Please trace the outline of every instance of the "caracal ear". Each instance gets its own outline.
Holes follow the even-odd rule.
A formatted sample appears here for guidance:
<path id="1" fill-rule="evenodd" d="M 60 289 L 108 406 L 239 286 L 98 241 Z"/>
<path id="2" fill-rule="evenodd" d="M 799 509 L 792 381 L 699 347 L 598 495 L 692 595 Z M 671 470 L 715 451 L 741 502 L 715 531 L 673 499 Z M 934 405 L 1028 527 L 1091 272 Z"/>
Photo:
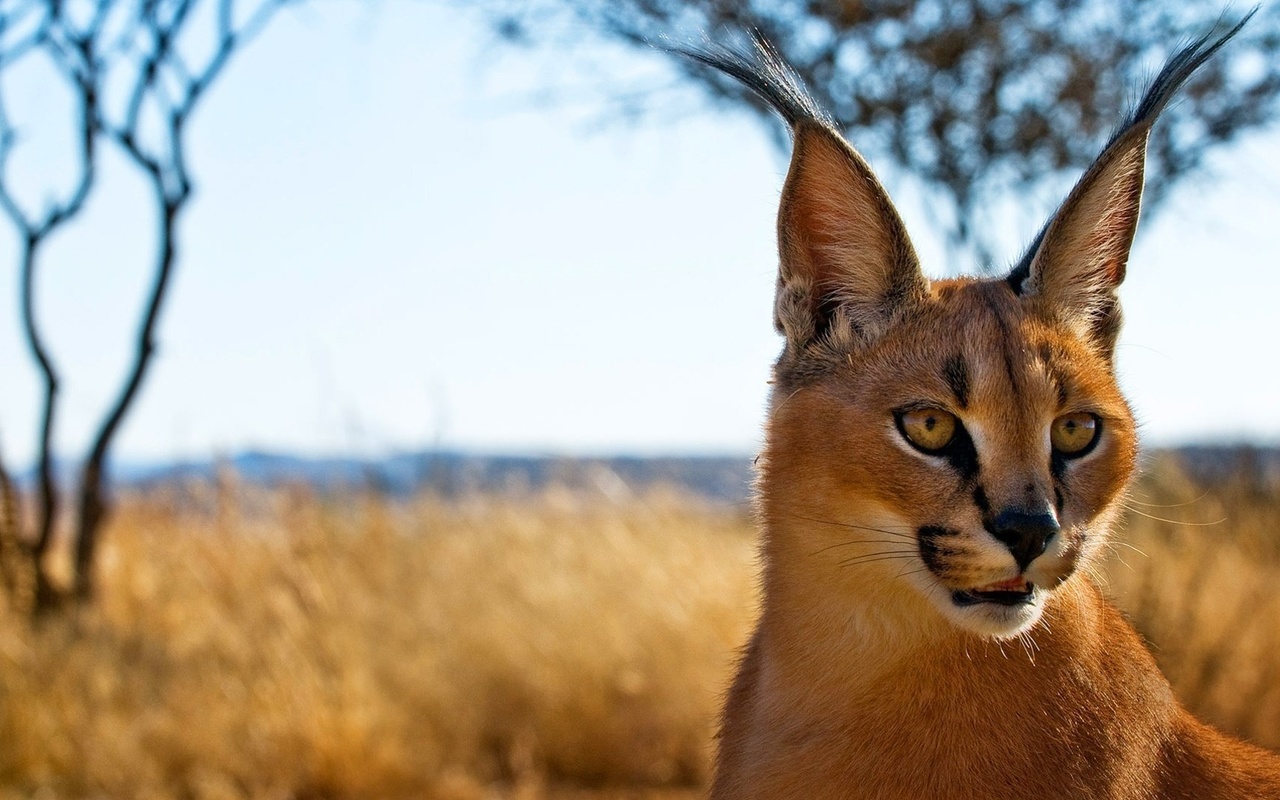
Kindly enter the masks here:
<path id="1" fill-rule="evenodd" d="M 658 45 L 746 85 L 779 114 L 792 131 L 794 149 L 779 212 L 780 267 L 775 312 L 775 327 L 799 350 L 828 336 L 828 343 L 850 348 L 877 338 L 900 311 L 928 293 L 928 285 L 898 213 L 863 158 L 839 134 L 831 118 L 806 90 L 799 78 L 767 41 L 755 34 L 746 47 L 705 42 L 701 45 L 662 44 Z"/>
<path id="2" fill-rule="evenodd" d="M 1080 335 L 1093 341 L 1107 358 L 1113 354 L 1122 319 L 1116 290 L 1123 279 L 1139 217 L 1148 137 L 1155 121 L 1179 88 L 1257 12 L 1255 8 L 1230 30 L 1216 39 L 1211 32 L 1178 51 L 1163 67 L 1131 115 L 1085 173 L 1008 279 L 1013 288 L 1054 318 L 1076 329 Z"/>
<path id="3" fill-rule="evenodd" d="M 1029 274 L 1020 286 L 1023 296 L 1038 298 L 1054 317 L 1075 329 L 1082 336 L 1094 340 L 1107 355 L 1113 351 L 1120 324 L 1120 310 L 1116 289 L 1123 280 L 1139 216 L 1149 126 L 1127 131 L 1095 161 L 1044 230 L 1029 265 Z"/>
<path id="4" fill-rule="evenodd" d="M 834 131 L 817 121 L 799 120 L 793 128 L 793 154 L 779 209 L 780 268 L 774 322 L 790 343 L 802 347 L 830 332 L 838 340 L 850 335 L 855 342 L 869 342 L 881 335 L 896 313 L 927 294 L 928 286 L 899 214 L 863 158 Z"/>

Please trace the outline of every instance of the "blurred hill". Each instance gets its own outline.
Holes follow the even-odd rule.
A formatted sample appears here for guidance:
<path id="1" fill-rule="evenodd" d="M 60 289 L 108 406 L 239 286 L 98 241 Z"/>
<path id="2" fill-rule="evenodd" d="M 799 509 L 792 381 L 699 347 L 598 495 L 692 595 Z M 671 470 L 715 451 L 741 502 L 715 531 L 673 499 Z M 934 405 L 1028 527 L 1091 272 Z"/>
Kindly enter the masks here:
<path id="1" fill-rule="evenodd" d="M 254 451 L 223 459 L 167 464 L 121 464 L 115 473 L 120 483 L 137 488 L 214 478 L 220 471 L 229 471 L 248 483 L 266 486 L 304 485 L 322 492 L 361 488 L 404 497 L 427 489 L 447 498 L 476 493 L 532 494 L 553 486 L 596 491 L 617 499 L 661 487 L 674 488 L 715 502 L 740 503 L 750 499 L 754 457 L 742 455 L 648 457 L 632 456 L 592 457 L 525 455 L 488 455 L 450 451 L 422 451 L 377 458 L 313 457 Z M 1199 483 L 1242 480 L 1259 488 L 1280 485 L 1280 447 L 1236 444 L 1203 444 L 1148 451 L 1143 464 L 1173 457 L 1188 477 Z"/>
<path id="2" fill-rule="evenodd" d="M 716 502 L 740 503 L 750 496 L 753 456 L 598 457 L 484 455 L 445 451 L 423 451 L 370 459 L 340 457 L 314 458 L 278 453 L 248 452 L 226 459 L 163 465 L 121 465 L 117 470 L 117 480 L 136 488 L 214 478 L 219 471 L 229 471 L 243 481 L 270 487 L 301 484 L 323 492 L 361 487 L 396 496 L 409 496 L 427 490 L 448 498 L 475 493 L 534 494 L 552 486 L 592 490 L 618 499 L 660 487 L 674 488 Z"/>

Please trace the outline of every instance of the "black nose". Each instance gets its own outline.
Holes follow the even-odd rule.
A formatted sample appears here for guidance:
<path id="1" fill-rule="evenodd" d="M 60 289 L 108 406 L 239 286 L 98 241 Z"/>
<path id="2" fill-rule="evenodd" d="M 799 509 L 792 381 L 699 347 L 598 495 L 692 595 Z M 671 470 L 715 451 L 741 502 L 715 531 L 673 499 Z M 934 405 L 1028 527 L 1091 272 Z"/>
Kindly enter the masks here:
<path id="1" fill-rule="evenodd" d="M 1053 514 L 1046 512 L 1029 513 L 1025 511 L 1013 509 L 1006 509 L 997 515 L 988 528 L 993 535 L 1007 546 L 1021 569 L 1025 570 L 1032 561 L 1045 552 L 1050 541 L 1061 530 Z"/>

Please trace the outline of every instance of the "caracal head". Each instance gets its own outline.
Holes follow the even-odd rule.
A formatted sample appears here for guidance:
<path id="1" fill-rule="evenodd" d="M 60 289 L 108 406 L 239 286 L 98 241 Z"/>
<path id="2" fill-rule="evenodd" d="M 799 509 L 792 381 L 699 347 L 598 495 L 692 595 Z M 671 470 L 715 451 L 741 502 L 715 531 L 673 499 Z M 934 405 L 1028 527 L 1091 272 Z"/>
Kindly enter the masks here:
<path id="1" fill-rule="evenodd" d="M 1115 382 L 1113 356 L 1121 318 L 1116 290 L 1123 277 L 1139 211 L 1147 134 L 1158 107 L 1136 117 L 1112 140 L 1008 277 L 930 281 L 924 276 L 897 211 L 864 160 L 827 123 L 793 114 L 794 153 L 779 213 L 780 268 L 775 321 L 787 344 L 775 367 L 773 398 L 760 483 L 762 508 L 769 530 L 773 571 L 793 569 L 792 579 L 820 584 L 828 601 L 881 602 L 985 636 L 1008 638 L 1032 629 L 1053 596 L 1090 564 L 1102 545 L 1134 465 L 1137 446 L 1133 417 Z"/>

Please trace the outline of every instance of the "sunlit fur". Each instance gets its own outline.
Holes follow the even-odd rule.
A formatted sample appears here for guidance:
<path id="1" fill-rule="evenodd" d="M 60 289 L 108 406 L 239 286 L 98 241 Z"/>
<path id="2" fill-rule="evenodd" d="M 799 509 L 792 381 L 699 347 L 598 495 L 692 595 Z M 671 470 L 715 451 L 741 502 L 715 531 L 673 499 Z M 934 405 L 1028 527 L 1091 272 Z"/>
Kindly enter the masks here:
<path id="1" fill-rule="evenodd" d="M 1134 470 L 1138 444 L 1131 412 L 1117 385 L 1112 360 L 1121 317 L 1117 297 L 1138 217 L 1147 132 L 1172 92 L 1234 32 L 1200 40 L 1178 52 L 1009 277 L 985 279 L 926 280 L 896 210 L 862 158 L 835 132 L 772 52 L 693 51 L 688 55 L 748 82 L 792 124 L 794 151 L 779 210 L 780 269 L 774 322 L 787 341 L 775 368 L 765 448 L 759 463 L 758 508 L 762 523 L 764 608 L 725 704 L 712 798 L 1203 798 L 1280 797 L 1280 758 L 1223 736 L 1184 712 L 1134 630 L 1101 594 L 1091 575 Z M 909 442 L 897 425 L 898 414 L 936 408 L 956 416 L 961 435 L 944 453 L 927 452 Z M 1072 456 L 1053 452 L 1049 431 L 1057 416 L 1086 413 L 1100 424 L 1095 444 Z M 1055 533 L 1020 563 L 999 519 L 1003 511 L 1053 522 Z"/>

